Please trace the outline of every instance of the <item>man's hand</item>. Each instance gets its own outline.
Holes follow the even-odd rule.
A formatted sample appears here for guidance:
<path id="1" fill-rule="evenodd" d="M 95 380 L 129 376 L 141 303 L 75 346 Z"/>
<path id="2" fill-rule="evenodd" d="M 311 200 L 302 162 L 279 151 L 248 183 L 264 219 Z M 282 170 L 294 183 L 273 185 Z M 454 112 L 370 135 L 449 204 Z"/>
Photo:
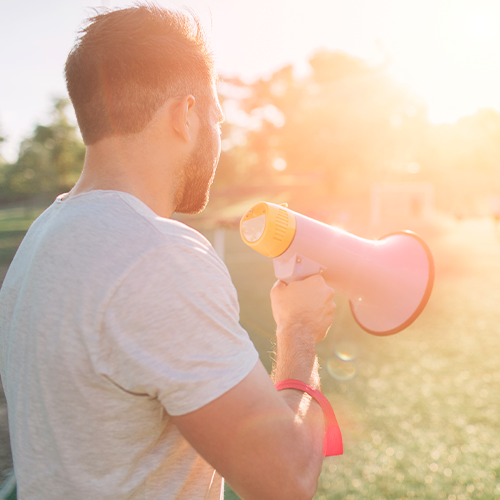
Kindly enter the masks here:
<path id="1" fill-rule="evenodd" d="M 310 339 L 315 343 L 321 341 L 325 336 L 334 318 L 334 313 L 336 306 L 333 300 L 334 290 L 328 286 L 320 275 L 315 275 L 302 281 L 293 282 L 288 285 L 278 280 L 271 291 L 271 299 L 273 315 L 278 327 L 278 335 L 298 335 L 307 337 L 306 342 Z"/>

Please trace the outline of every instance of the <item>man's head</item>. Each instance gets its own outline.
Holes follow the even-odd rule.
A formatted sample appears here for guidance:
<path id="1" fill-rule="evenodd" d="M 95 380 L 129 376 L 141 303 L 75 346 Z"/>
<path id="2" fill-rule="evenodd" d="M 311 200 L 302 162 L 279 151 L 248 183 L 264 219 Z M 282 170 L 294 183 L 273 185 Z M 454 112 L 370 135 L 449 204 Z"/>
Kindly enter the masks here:
<path id="1" fill-rule="evenodd" d="M 133 135 L 138 136 L 156 123 L 155 117 L 162 116 L 161 108 L 176 109 L 178 119 L 186 119 L 194 109 L 199 122 L 196 135 L 184 134 L 182 124 L 177 128 L 192 145 L 179 166 L 174 181 L 176 188 L 176 212 L 196 213 L 202 210 L 208 201 L 208 193 L 220 153 L 219 125 L 222 115 L 214 85 L 216 78 L 211 54 L 208 49 L 200 23 L 195 15 L 165 9 L 148 4 L 98 15 L 90 19 L 68 57 L 65 69 L 68 90 L 85 144 L 91 146 L 107 138 L 120 138 Z M 160 136 L 157 150 L 165 149 L 165 136 Z M 169 158 L 175 157 L 174 147 L 167 152 Z M 172 107 L 168 103 L 180 103 Z M 188 115 L 183 114 L 183 109 L 188 111 Z"/>
<path id="2" fill-rule="evenodd" d="M 85 144 L 91 145 L 106 137 L 138 133 L 146 127 L 155 114 L 168 98 L 190 94 L 196 98 L 199 112 L 206 111 L 213 99 L 213 84 L 215 76 L 212 57 L 208 49 L 200 23 L 195 16 L 150 5 L 142 5 L 131 8 L 109 12 L 92 17 L 89 24 L 81 31 L 79 39 L 67 58 L 65 72 L 68 90 Z"/>

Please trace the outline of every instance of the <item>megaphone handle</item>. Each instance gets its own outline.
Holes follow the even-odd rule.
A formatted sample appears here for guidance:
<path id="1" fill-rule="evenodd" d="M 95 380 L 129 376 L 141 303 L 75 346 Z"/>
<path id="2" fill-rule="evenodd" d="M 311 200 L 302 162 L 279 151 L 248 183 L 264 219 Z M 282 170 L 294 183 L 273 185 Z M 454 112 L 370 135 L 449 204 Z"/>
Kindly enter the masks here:
<path id="1" fill-rule="evenodd" d="M 290 258 L 284 261 L 281 257 L 273 259 L 273 263 L 276 277 L 288 284 L 292 282 L 301 280 L 313 275 L 319 274 L 328 268 L 300 254 L 295 254 Z"/>

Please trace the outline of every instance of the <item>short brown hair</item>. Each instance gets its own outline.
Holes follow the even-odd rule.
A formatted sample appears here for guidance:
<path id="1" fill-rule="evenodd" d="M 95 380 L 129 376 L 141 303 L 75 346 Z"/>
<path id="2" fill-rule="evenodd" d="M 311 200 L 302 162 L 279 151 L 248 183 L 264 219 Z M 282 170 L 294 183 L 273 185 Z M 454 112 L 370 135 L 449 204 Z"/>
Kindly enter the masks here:
<path id="1" fill-rule="evenodd" d="M 215 74 L 213 61 L 199 20 L 195 14 L 162 8 L 152 4 L 147 4 L 125 9 L 111 11 L 91 17 L 87 26 L 80 31 L 80 36 L 67 58 L 65 72 L 68 93 L 73 104 L 84 143 L 90 145 L 106 137 L 138 133 L 149 123 L 158 109 L 171 97 L 193 94 L 202 106 L 210 102 Z"/>

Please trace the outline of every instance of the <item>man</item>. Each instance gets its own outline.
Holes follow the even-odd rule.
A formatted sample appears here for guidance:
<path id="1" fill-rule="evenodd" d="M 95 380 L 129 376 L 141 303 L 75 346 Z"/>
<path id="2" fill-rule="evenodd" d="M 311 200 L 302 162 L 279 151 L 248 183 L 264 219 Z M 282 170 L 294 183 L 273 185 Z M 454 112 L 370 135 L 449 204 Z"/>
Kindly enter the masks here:
<path id="1" fill-rule="evenodd" d="M 224 119 L 216 96 L 213 63 L 198 22 L 185 14 L 150 6 L 139 6 L 95 16 L 82 32 L 66 63 L 67 86 L 87 150 L 82 176 L 71 192 L 60 196 L 31 226 L 11 265 L 0 294 L 1 373 L 7 399 L 15 471 L 20 499 L 220 499 L 223 494 L 223 476 L 244 499 L 309 499 L 314 495 L 323 457 L 324 417 L 318 402 L 295 388 L 277 392 L 245 331 L 239 326 L 237 297 L 226 268 L 207 241 L 195 231 L 169 218 L 174 212 L 196 213 L 204 209 L 220 152 L 220 122 Z M 277 358 L 274 380 L 296 379 L 317 389 L 319 385 L 314 343 L 323 338 L 334 316 L 333 290 L 318 276 L 290 285 L 276 284 L 270 296 L 277 325 Z"/>

